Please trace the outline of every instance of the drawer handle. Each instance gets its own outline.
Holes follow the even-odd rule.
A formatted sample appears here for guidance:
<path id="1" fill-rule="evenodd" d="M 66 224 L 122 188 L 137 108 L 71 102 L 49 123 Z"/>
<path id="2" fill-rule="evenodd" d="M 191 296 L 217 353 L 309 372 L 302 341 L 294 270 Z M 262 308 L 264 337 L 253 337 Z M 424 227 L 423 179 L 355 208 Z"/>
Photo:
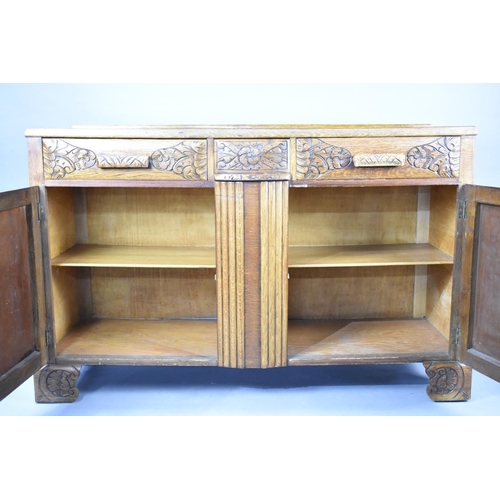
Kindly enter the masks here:
<path id="1" fill-rule="evenodd" d="M 404 154 L 364 154 L 360 155 L 353 155 L 353 162 L 355 167 L 369 167 L 373 168 L 380 167 L 399 167 L 404 165 L 406 157 Z"/>
<path id="2" fill-rule="evenodd" d="M 123 157 L 119 156 L 101 155 L 97 156 L 98 167 L 106 169 L 126 169 L 149 168 L 149 156 L 145 155 L 141 156 L 127 156 Z"/>

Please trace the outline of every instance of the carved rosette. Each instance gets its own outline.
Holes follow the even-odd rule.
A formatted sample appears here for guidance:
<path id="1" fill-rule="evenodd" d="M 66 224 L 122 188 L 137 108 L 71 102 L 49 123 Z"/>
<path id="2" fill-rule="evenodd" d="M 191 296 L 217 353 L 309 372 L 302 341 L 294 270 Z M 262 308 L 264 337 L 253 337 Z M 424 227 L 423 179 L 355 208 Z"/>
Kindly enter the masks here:
<path id="1" fill-rule="evenodd" d="M 289 179 L 288 145 L 288 141 L 270 140 L 249 141 L 239 140 L 226 140 L 217 142 L 216 180 L 270 180 Z"/>
<path id="2" fill-rule="evenodd" d="M 408 151 L 406 157 L 408 164 L 412 167 L 430 171 L 441 177 L 459 177 L 460 151 L 460 137 L 442 137 L 430 143 L 414 147 Z"/>
<path id="3" fill-rule="evenodd" d="M 78 170 L 85 170 L 97 166 L 97 155 L 92 151 L 86 149 L 74 146 L 60 139 L 45 139 L 43 142 L 43 150 L 44 172 L 52 179 L 60 179 Z"/>
<path id="4" fill-rule="evenodd" d="M 206 141 L 198 140 L 193 141 L 185 141 L 171 147 L 157 150 L 151 155 L 150 161 L 152 168 L 158 170 L 172 172 L 186 179 L 195 180 L 207 180 L 207 148 Z"/>
<path id="5" fill-rule="evenodd" d="M 465 401 L 470 399 L 471 383 L 471 368 L 456 362 L 434 362 L 424 364 L 429 380 L 429 385 L 427 388 L 427 393 L 430 398 L 435 401 Z"/>
<path id="6" fill-rule="evenodd" d="M 74 402 L 77 398 L 79 394 L 76 383 L 80 375 L 79 369 L 73 366 L 47 365 L 35 374 L 35 397 L 37 403 L 47 403 Z"/>
<path id="7" fill-rule="evenodd" d="M 349 167 L 352 162 L 352 154 L 348 149 L 333 145 L 319 139 L 297 139 L 297 179 L 317 179 L 332 171 Z"/>

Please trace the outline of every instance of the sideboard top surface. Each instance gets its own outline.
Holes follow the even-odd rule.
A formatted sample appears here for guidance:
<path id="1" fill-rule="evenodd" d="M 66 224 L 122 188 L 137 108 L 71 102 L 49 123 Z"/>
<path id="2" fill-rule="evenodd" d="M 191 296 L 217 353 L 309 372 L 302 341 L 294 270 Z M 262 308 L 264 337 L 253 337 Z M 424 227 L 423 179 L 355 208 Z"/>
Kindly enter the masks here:
<path id="1" fill-rule="evenodd" d="M 189 138 L 209 137 L 216 138 L 258 137 L 262 138 L 269 137 L 279 138 L 294 137 L 375 137 L 442 136 L 478 135 L 476 127 L 470 126 L 391 125 L 372 124 L 358 125 L 331 125 L 327 124 L 309 125 L 302 124 L 294 125 L 289 125 L 177 125 L 155 126 L 78 126 L 62 129 L 28 129 L 25 133 L 26 137 L 79 138 Z"/>

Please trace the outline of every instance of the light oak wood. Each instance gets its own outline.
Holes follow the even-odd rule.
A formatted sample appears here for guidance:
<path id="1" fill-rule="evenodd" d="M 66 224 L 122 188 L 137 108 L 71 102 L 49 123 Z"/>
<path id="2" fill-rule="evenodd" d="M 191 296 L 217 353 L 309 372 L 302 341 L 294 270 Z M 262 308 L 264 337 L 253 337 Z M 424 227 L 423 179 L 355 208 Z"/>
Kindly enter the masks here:
<path id="1" fill-rule="evenodd" d="M 334 321 L 290 321 L 288 326 L 289 348 L 289 365 L 330 364 L 348 359 L 352 362 L 391 362 L 409 359 L 414 360 L 423 359 L 427 356 L 435 358 L 446 358 L 448 351 L 448 342 L 426 319 L 404 319 L 389 321 L 385 320 L 375 321 L 371 320 L 357 321 L 344 320 Z"/>
<path id="2" fill-rule="evenodd" d="M 59 341 L 79 319 L 81 314 L 81 305 L 79 293 L 78 273 L 76 268 L 69 268 L 57 267 L 52 269 L 52 290 L 53 300 L 54 342 Z"/>
<path id="3" fill-rule="evenodd" d="M 444 252 L 427 243 L 418 244 L 384 245 L 356 245 L 334 246 L 290 246 L 289 251 L 289 268 L 314 267 L 338 267 L 381 266 L 422 265 L 449 264 L 453 262 L 452 257 Z"/>
<path id="4" fill-rule="evenodd" d="M 87 193 L 87 212 L 89 243 L 103 245 L 174 246 L 215 246 L 215 216 L 214 191 L 210 189 L 188 189 L 178 188 L 174 189 L 122 188 L 88 188 Z"/>
<path id="5" fill-rule="evenodd" d="M 431 188 L 430 210 L 429 231 L 429 243 L 449 254 L 453 256 L 454 254 L 456 223 L 456 209 L 457 188 L 452 186 L 436 186 Z"/>
<path id="6" fill-rule="evenodd" d="M 333 190 L 329 188 L 301 189 L 290 189 L 289 208 L 289 246 L 322 245 L 328 246 L 347 245 L 406 244 L 415 242 L 417 218 L 418 187 L 400 187 L 396 189 L 387 187 L 365 188 L 354 187 Z"/>
<path id="7" fill-rule="evenodd" d="M 330 319 L 349 318 L 353 319 L 374 318 L 407 318 L 413 316 L 413 304 L 415 271 L 413 266 L 372 266 L 368 267 L 289 269 L 290 279 L 288 283 L 289 293 L 289 318 L 296 319 Z"/>
<path id="8" fill-rule="evenodd" d="M 181 247 L 174 246 L 166 247 L 127 246 L 107 245 L 76 245 L 70 249 L 52 260 L 52 266 L 89 267 L 114 267 L 177 268 L 215 268 L 215 247 L 195 247 L 191 246 Z"/>
<path id="9" fill-rule="evenodd" d="M 322 138 L 311 136 L 311 138 L 297 138 L 297 180 L 360 179 L 374 179 L 381 178 L 392 179 L 405 178 L 409 179 L 426 178 L 433 178 L 438 185 L 442 179 L 455 179 L 455 184 L 459 184 L 460 172 L 460 137 L 444 136 L 431 139 L 427 137 L 382 137 L 350 138 Z M 378 168 L 359 168 L 373 166 L 378 164 Z"/>
<path id="10" fill-rule="evenodd" d="M 47 189 L 47 201 L 48 205 L 47 210 L 48 228 L 50 252 L 50 257 L 53 258 L 75 245 L 76 241 L 76 233 L 74 199 L 73 189 L 69 188 L 62 188 L 58 189 Z"/>
<path id="11" fill-rule="evenodd" d="M 217 329 L 215 321 L 191 320 L 140 321 L 136 320 L 107 320 L 97 319 L 80 323 L 74 327 L 68 335 L 57 344 L 57 353 L 62 359 L 96 356 L 100 358 L 119 357 L 163 357 L 170 358 L 170 364 L 183 364 L 183 360 L 190 359 L 193 364 L 215 365 L 217 354 Z"/>
<path id="12" fill-rule="evenodd" d="M 98 127 L 59 129 L 29 129 L 24 133 L 28 137 L 67 138 L 144 139 L 196 138 L 205 137 L 221 138 L 236 137 L 265 138 L 320 137 L 328 138 L 341 137 L 419 137 L 477 135 L 476 127 L 447 127 L 420 125 L 411 126 L 403 125 L 320 125 L 288 124 L 286 125 L 213 125 L 175 126 L 109 127 Z"/>
<path id="13" fill-rule="evenodd" d="M 495 345 L 494 321 L 475 339 L 470 337 L 477 328 L 472 299 L 480 283 L 489 282 L 488 264 L 475 279 L 479 239 L 474 236 L 477 190 L 460 186 L 472 179 L 475 128 L 467 127 L 320 125 L 215 126 L 103 127 L 27 131 L 30 181 L 40 191 L 36 206 L 32 202 L 28 218 L 43 232 L 37 253 L 43 254 L 46 289 L 32 288 L 40 298 L 33 312 L 42 330 L 36 339 L 43 352 L 20 369 L 24 376 L 45 358 L 50 364 L 36 375 L 44 400 L 57 401 L 66 385 L 75 386 L 69 375 L 82 364 L 202 365 L 251 368 L 317 364 L 424 362 L 429 373 L 431 398 L 441 400 L 466 400 L 470 392 L 470 370 L 456 362 L 464 359 L 500 380 L 500 362 Z M 480 194 L 481 204 L 500 204 L 499 197 L 491 190 Z M 457 399 L 452 393 L 461 375 L 464 383 Z M 468 213 L 462 202 L 465 195 L 472 196 Z M 495 294 L 486 292 L 489 311 Z M 495 250 L 484 250 L 491 258 Z"/>
<path id="14" fill-rule="evenodd" d="M 91 274 L 93 316 L 103 318 L 144 319 L 215 318 L 217 310 L 216 300 L 217 296 L 213 270 L 209 269 L 113 268 L 92 268 Z"/>
<path id="15" fill-rule="evenodd" d="M 452 290 L 453 274 L 453 266 L 448 265 L 442 266 L 432 266 L 428 268 L 427 287 L 426 316 L 433 325 L 441 332 L 444 337 L 449 338 L 451 325 Z"/>
<path id="16" fill-rule="evenodd" d="M 207 162 L 207 139 L 197 140 L 190 139 L 182 140 L 126 140 L 116 139 L 112 141 L 105 139 L 47 138 L 43 141 L 43 169 L 45 179 L 53 181 L 66 180 L 72 181 L 87 180 L 174 180 L 202 181 L 208 179 Z"/>

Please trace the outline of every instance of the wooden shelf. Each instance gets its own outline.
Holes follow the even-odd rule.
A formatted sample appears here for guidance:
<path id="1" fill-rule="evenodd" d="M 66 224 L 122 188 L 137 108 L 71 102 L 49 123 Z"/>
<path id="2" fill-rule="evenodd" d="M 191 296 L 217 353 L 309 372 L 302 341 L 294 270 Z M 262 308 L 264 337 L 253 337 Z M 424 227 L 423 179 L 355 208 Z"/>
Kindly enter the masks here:
<path id="1" fill-rule="evenodd" d="M 371 360 L 375 362 L 414 362 L 430 359 L 448 359 L 448 342 L 426 318 L 418 319 L 371 320 L 333 320 L 329 321 L 315 320 L 290 320 L 288 326 L 288 349 L 289 365 L 302 365 L 329 364 L 349 360 L 349 363 L 361 363 Z"/>
<path id="2" fill-rule="evenodd" d="M 215 268 L 215 247 L 202 246 L 198 247 L 190 246 L 163 246 L 159 247 L 141 246 L 82 245 L 76 245 L 52 260 L 52 266 L 89 267 L 132 267 L 155 268 Z"/>
<path id="3" fill-rule="evenodd" d="M 82 360 L 95 365 L 105 358 L 108 364 L 132 361 L 136 364 L 150 363 L 152 358 L 159 360 L 154 364 L 175 365 L 194 365 L 217 366 L 217 320 L 130 320 L 94 319 L 79 323 L 63 337 L 56 347 L 58 359 Z"/>
<path id="4" fill-rule="evenodd" d="M 335 246 L 290 246 L 289 251 L 289 268 L 330 267 L 392 266 L 448 264 L 453 264 L 453 258 L 448 254 L 429 244 L 392 244 L 390 245 L 357 245 Z"/>

